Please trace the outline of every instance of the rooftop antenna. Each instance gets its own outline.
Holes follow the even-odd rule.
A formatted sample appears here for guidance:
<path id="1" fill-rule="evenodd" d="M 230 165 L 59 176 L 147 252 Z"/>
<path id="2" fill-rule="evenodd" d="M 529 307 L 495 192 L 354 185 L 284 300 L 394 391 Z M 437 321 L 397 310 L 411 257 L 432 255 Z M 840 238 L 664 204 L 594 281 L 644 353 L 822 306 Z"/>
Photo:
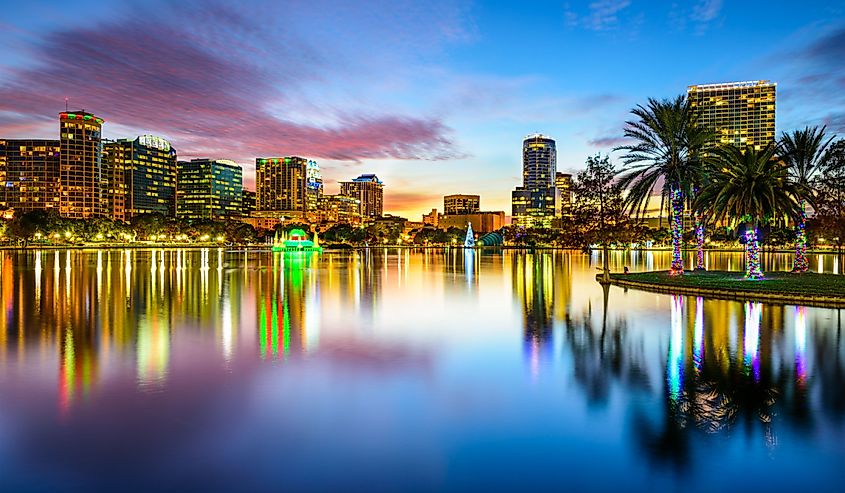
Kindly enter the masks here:
<path id="1" fill-rule="evenodd" d="M 67 97 L 65 97 L 66 113 L 68 110 L 68 104 L 69 98 Z"/>

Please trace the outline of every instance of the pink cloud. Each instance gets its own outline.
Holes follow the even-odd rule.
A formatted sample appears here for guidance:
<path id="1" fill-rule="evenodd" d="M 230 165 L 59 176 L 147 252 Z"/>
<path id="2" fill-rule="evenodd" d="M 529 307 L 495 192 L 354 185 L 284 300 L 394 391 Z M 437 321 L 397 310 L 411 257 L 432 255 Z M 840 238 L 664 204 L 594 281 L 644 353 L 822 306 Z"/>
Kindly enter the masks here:
<path id="1" fill-rule="evenodd" d="M 330 126 L 292 120 L 269 109 L 290 106 L 293 88 L 323 79 L 331 68 L 301 41 L 287 38 L 284 33 L 266 33 L 220 5 L 204 6 L 190 13 L 198 20 L 196 31 L 166 19 L 135 15 L 114 23 L 72 29 L 47 35 L 34 48 L 33 66 L 8 72 L 0 89 L 0 114 L 24 116 L 41 123 L 54 119 L 68 96 L 73 110 L 83 108 L 105 118 L 107 123 L 156 132 L 168 136 L 182 157 L 210 156 L 248 160 L 258 155 L 297 154 L 333 160 L 356 160 L 382 158 L 407 159 L 445 159 L 457 154 L 446 126 L 436 118 L 423 118 L 376 112 L 330 118 Z M 18 133 L 20 123 L 17 118 L 0 123 L 1 134 Z"/>

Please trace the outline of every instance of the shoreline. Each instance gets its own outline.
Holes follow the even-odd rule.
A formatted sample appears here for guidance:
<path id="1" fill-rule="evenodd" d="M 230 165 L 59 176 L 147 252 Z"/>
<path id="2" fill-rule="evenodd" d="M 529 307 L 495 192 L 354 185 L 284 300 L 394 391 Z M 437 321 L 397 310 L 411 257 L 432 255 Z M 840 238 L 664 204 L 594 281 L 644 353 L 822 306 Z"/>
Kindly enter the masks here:
<path id="1" fill-rule="evenodd" d="M 218 243 L 196 244 L 148 244 L 134 243 L 132 244 L 96 244 L 74 245 L 32 245 L 22 246 L 0 245 L 0 251 L 59 250 L 81 250 L 92 249 L 96 250 L 119 249 L 194 249 L 215 248 L 238 249 L 270 249 L 271 245 L 261 244 L 254 244 L 222 245 Z M 346 244 L 324 245 L 323 249 L 332 251 L 353 250 L 424 249 L 458 249 L 463 250 L 467 248 L 459 245 L 387 245 L 355 246 Z M 582 252 L 582 249 L 545 246 L 475 246 L 471 250 L 507 250 L 530 251 L 540 250 L 559 251 L 573 251 Z M 612 248 L 608 250 L 614 253 L 623 252 L 672 252 L 671 246 L 661 248 Z M 744 253 L 745 249 L 718 248 L 705 250 L 705 253 Z M 845 255 L 845 252 L 839 252 L 835 250 L 808 250 L 807 255 Z M 790 249 L 778 249 L 776 250 L 766 250 L 766 254 L 772 253 L 787 254 L 795 253 Z M 684 253 L 696 253 L 696 249 L 683 249 Z M 602 249 L 593 249 L 594 253 L 601 253 Z"/>
<path id="2" fill-rule="evenodd" d="M 689 296 L 700 296 L 715 299 L 738 301 L 754 301 L 782 305 L 796 305 L 838 309 L 845 308 L 845 276 L 833 274 L 817 274 L 813 273 L 793 274 L 785 272 L 771 272 L 766 279 L 758 281 L 743 280 L 743 272 L 712 271 L 686 274 L 679 277 L 671 277 L 664 271 L 623 274 L 616 273 L 610 274 L 610 284 L 618 287 L 656 293 Z M 841 289 L 838 293 L 822 292 L 818 287 L 827 282 L 833 290 Z M 600 282 L 599 274 L 596 280 Z"/>

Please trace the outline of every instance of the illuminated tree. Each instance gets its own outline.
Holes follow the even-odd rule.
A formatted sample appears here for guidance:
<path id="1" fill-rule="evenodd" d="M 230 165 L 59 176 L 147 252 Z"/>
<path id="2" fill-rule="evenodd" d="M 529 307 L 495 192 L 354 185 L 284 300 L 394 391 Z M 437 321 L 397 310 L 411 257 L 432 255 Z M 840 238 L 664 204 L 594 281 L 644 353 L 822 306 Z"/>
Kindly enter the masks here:
<path id="1" fill-rule="evenodd" d="M 758 152 L 751 145 L 744 149 L 733 145 L 728 145 L 715 150 L 707 161 L 708 180 L 701 189 L 694 204 L 694 208 L 708 213 L 715 221 L 726 221 L 735 225 L 744 225 L 741 241 L 746 245 L 746 277 L 750 279 L 762 279 L 759 258 L 759 226 L 786 217 L 796 219 L 800 216 L 797 188 L 789 179 L 789 171 L 786 165 L 774 156 L 775 147 L 770 145 Z"/>
<path id="2" fill-rule="evenodd" d="M 701 158 L 703 148 L 713 135 L 713 131 L 697 125 L 697 114 L 683 95 L 671 100 L 649 99 L 647 106 L 639 105 L 630 111 L 637 119 L 626 122 L 625 137 L 632 140 L 632 144 L 621 146 L 616 149 L 627 152 L 622 159 L 627 166 L 620 179 L 620 184 L 629 191 L 625 202 L 633 215 L 640 216 L 645 213 L 657 190 L 661 198 L 661 213 L 664 204 L 668 204 L 672 230 L 673 257 L 670 274 L 675 275 L 683 274 L 683 261 L 681 255 L 681 245 L 683 241 L 683 218 L 686 202 L 692 198 L 694 190 L 703 182 Z"/>
<path id="3" fill-rule="evenodd" d="M 796 222 L 795 257 L 792 272 L 806 272 L 809 266 L 806 254 L 807 245 L 806 224 L 806 213 L 805 209 L 808 202 L 816 209 L 818 202 L 818 196 L 815 191 L 819 183 L 820 176 L 828 167 L 831 156 L 829 147 L 834 137 L 826 138 L 825 133 L 825 127 L 807 127 L 802 130 L 794 130 L 791 134 L 783 133 L 779 145 L 779 151 L 782 158 L 788 166 L 790 179 L 795 187 L 799 201 L 800 213 Z"/>

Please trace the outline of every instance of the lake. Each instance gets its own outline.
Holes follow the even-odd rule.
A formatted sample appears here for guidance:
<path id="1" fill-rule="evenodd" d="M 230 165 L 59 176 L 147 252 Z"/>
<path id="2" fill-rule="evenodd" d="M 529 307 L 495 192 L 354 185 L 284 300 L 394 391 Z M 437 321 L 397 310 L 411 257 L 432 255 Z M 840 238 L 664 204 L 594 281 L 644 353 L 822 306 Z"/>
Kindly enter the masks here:
<path id="1" fill-rule="evenodd" d="M 296 254 L 231 249 L 1 251 L 0 259 L 0 491 L 383 491 L 480 490 L 717 491 L 750 487 L 762 491 L 828 491 L 841 487 L 845 462 L 845 351 L 840 310 L 703 299 L 601 287 L 594 279 L 601 255 L 559 251 L 370 250 Z M 648 270 L 669 268 L 669 252 L 616 252 L 611 258 L 614 269 Z M 739 253 L 710 253 L 708 268 L 742 270 Z M 813 255 L 811 269 L 839 273 L 836 257 Z M 789 268 L 790 255 L 773 254 L 766 268 Z"/>

